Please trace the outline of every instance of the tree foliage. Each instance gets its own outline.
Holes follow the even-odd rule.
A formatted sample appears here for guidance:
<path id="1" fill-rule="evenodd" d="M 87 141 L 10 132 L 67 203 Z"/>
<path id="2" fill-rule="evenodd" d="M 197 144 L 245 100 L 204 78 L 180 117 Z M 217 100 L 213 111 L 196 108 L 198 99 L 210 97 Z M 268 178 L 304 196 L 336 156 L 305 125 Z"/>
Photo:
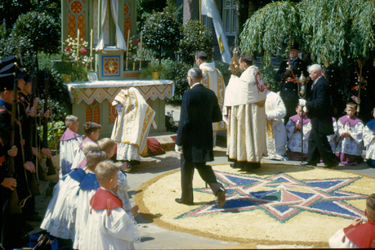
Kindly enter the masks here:
<path id="1" fill-rule="evenodd" d="M 182 28 L 183 37 L 180 41 L 179 46 L 179 51 L 181 60 L 187 63 L 194 64 L 194 57 L 195 53 L 199 51 L 203 51 L 207 53 L 208 57 L 211 58 L 213 53 L 212 52 L 212 45 L 211 43 L 212 39 L 212 35 L 210 30 L 204 25 L 200 24 L 198 20 L 189 20 Z"/>

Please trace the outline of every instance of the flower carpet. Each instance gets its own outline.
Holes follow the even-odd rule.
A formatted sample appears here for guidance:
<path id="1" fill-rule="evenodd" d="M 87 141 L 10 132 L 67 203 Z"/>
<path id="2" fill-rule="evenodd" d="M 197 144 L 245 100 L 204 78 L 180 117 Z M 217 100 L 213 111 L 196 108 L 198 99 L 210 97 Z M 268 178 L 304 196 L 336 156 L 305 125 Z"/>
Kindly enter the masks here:
<path id="1" fill-rule="evenodd" d="M 171 171 L 155 178 L 145 183 L 140 187 L 135 199 L 144 217 L 153 221 L 160 226 L 170 229 L 223 240 L 244 243 L 265 244 L 300 244 L 315 247 L 327 247 L 329 238 L 339 229 L 348 226 L 356 218 L 364 218 L 365 200 L 375 189 L 375 178 L 337 170 L 277 164 L 262 164 L 261 168 L 249 173 L 233 169 L 228 165 L 213 165 L 217 180 L 223 184 L 227 191 L 225 205 L 218 210 L 216 198 L 205 184 L 196 171 L 193 179 L 194 195 L 194 205 L 190 206 L 178 204 L 173 200 L 181 195 L 180 180 L 180 171 Z"/>

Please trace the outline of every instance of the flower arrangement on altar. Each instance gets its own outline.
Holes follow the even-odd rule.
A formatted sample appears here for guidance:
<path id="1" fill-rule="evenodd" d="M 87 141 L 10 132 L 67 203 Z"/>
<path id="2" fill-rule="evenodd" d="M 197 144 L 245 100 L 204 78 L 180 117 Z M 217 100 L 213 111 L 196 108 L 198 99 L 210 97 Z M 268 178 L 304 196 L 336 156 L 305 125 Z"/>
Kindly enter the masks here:
<path id="1" fill-rule="evenodd" d="M 79 42 L 77 38 L 73 39 L 72 37 L 68 36 L 68 39 L 65 41 L 66 45 L 63 52 L 63 61 L 76 62 L 78 67 L 83 65 L 86 69 L 87 69 L 89 65 L 92 61 L 94 57 L 87 56 L 87 51 L 86 47 L 88 46 L 88 42 L 81 38 Z"/>

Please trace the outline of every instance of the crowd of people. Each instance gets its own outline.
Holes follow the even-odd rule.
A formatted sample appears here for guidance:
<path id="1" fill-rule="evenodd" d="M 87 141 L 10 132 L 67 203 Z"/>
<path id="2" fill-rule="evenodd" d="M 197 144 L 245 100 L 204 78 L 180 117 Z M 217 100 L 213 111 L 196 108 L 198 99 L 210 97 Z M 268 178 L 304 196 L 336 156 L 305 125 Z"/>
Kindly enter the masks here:
<path id="1" fill-rule="evenodd" d="M 183 94 L 180 120 L 174 149 L 181 154 L 181 197 L 174 200 L 181 205 L 193 205 L 193 175 L 196 168 L 201 177 L 210 187 L 218 200 L 217 207 L 222 208 L 226 201 L 226 191 L 223 185 L 217 181 L 211 166 L 205 163 L 214 159 L 213 149 L 217 131 L 227 129 L 227 154 L 232 167 L 250 171 L 260 168 L 262 157 L 282 161 L 286 159 L 300 161 L 302 165 L 315 166 L 322 161 L 328 169 L 340 164 L 357 166 L 362 160 L 362 150 L 366 148 L 365 158 L 369 166 L 375 167 L 375 119 L 366 123 L 355 116 L 357 107 L 355 102 L 349 102 L 346 107 L 346 114 L 338 119 L 333 118 L 332 92 L 320 66 L 316 64 L 309 66 L 298 58 L 298 44 L 293 44 L 290 54 L 291 58 L 282 64 L 276 76 L 281 82 L 279 93 L 273 92 L 269 84 L 265 83 L 251 56 L 243 55 L 231 65 L 232 75 L 226 88 L 221 72 L 212 63 L 208 63 L 206 52 L 197 52 L 195 57 L 198 68 L 192 68 L 188 71 L 187 78 L 190 89 Z M 139 164 L 141 158 L 147 150 L 147 136 L 151 127 L 157 128 L 153 119 L 155 114 L 136 88 L 123 89 L 112 102 L 118 113 L 111 137 L 99 139 L 101 125 L 93 122 L 83 123 L 84 136 L 77 133 L 80 125 L 77 117 L 69 114 L 65 120 L 66 130 L 60 140 L 60 161 L 59 180 L 54 188 L 52 197 L 40 227 L 48 233 L 52 239 L 70 240 L 74 249 L 108 249 L 108 245 L 115 249 L 133 249 L 135 243 L 140 241 L 137 224 L 134 218 L 138 213 L 138 205 L 131 206 L 128 194 L 127 171 L 131 165 Z M 50 159 L 51 151 L 45 146 L 40 151 L 33 141 L 38 135 L 30 130 L 35 120 L 49 118 L 49 112 L 38 112 L 39 99 L 30 102 L 32 80 L 15 57 L 2 59 L 0 66 L 0 137 L 0 181 L 1 185 L 0 202 L 1 208 L 2 242 L 5 248 L 18 247 L 16 239 L 22 234 L 18 229 L 37 216 L 34 210 L 34 195 L 31 191 L 32 181 L 36 171 L 34 163 L 41 154 Z M 306 82 L 306 100 L 298 96 L 297 79 L 302 74 L 309 74 L 310 81 Z M 367 215 L 373 217 L 373 197 L 368 199 Z M 116 155 L 117 163 L 111 160 Z"/>

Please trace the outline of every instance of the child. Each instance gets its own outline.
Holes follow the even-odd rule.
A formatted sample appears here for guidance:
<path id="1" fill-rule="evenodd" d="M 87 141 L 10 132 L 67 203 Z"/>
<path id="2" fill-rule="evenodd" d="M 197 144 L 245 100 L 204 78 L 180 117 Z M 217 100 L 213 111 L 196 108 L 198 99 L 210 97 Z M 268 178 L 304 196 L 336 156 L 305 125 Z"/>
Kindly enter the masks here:
<path id="1" fill-rule="evenodd" d="M 367 217 L 368 223 L 363 224 L 364 220 L 359 218 L 355 219 L 353 223 L 348 227 L 338 230 L 329 240 L 329 246 L 332 248 L 374 248 L 375 236 L 375 194 L 371 194 L 366 200 L 366 204 L 365 215 Z"/>
<path id="2" fill-rule="evenodd" d="M 66 130 L 60 139 L 60 169 L 59 173 L 60 179 L 66 174 L 70 171 L 74 158 L 78 151 L 79 145 L 82 141 L 82 137 L 77 133 L 79 126 L 79 121 L 77 117 L 72 115 L 68 115 L 65 120 L 65 125 L 67 129 Z"/>
<path id="3" fill-rule="evenodd" d="M 86 174 L 84 170 L 76 168 L 72 170 L 61 179 L 59 181 L 54 188 L 53 196 L 47 208 L 45 216 L 40 227 L 48 232 L 53 236 L 65 239 L 74 239 L 75 229 L 75 210 L 76 208 L 74 198 L 79 188 L 81 182 Z M 83 150 L 92 152 L 95 150 L 99 150 L 97 144 L 90 142 L 86 142 L 83 146 Z M 91 165 L 95 159 L 95 155 L 88 154 L 88 160 Z"/>
<path id="4" fill-rule="evenodd" d="M 107 156 L 105 152 L 100 150 L 90 151 L 87 155 L 87 164 L 84 170 L 86 174 L 82 180 L 78 192 L 70 199 L 70 204 L 75 203 L 76 210 L 75 227 L 75 235 L 73 245 L 73 249 L 80 249 L 84 231 L 87 229 L 86 225 L 87 219 L 89 212 L 89 202 L 91 198 L 95 193 L 99 187 L 99 183 L 98 182 L 94 171 L 98 163 L 107 159 Z"/>
<path id="5" fill-rule="evenodd" d="M 97 191 L 90 200 L 90 209 L 86 228 L 80 249 L 109 249 L 109 245 L 111 249 L 134 249 L 134 242 L 139 242 L 140 240 L 137 224 L 132 217 L 129 217 L 122 207 L 122 201 L 116 194 L 118 174 L 119 173 L 118 168 L 112 161 L 107 160 L 98 164 L 95 170 L 98 181 L 101 187 Z"/>
<path id="6" fill-rule="evenodd" d="M 362 160 L 361 156 L 363 147 L 362 142 L 363 123 L 360 119 L 355 116 L 356 110 L 356 104 L 352 103 L 348 103 L 346 106 L 346 113 L 348 114 L 339 118 L 338 123 L 340 139 L 338 144 L 337 151 L 340 155 L 340 163 L 344 165 L 358 165 Z"/>
<path id="7" fill-rule="evenodd" d="M 367 123 L 363 130 L 363 137 L 364 145 L 366 148 L 366 160 L 367 164 L 371 167 L 375 167 L 375 119 L 373 119 Z M 375 118 L 375 112 L 375 108 L 374 108 L 372 113 L 374 118 Z"/>
<path id="8" fill-rule="evenodd" d="M 307 156 L 308 146 L 308 138 L 310 134 L 311 130 L 311 123 L 309 118 L 307 118 L 300 105 L 297 105 L 296 111 L 297 115 L 290 117 L 286 125 L 286 129 L 289 140 L 288 145 L 288 159 L 290 160 L 301 161 L 301 121 L 302 119 L 303 133 L 303 157 L 305 160 Z"/>
<path id="9" fill-rule="evenodd" d="M 130 200 L 128 194 L 128 189 L 129 191 L 130 187 L 128 184 L 126 174 L 122 171 L 126 171 L 127 166 L 125 162 L 119 169 L 118 178 L 118 189 L 117 193 L 121 198 L 123 203 L 123 207 L 126 212 L 131 216 L 135 217 L 138 213 L 138 211 L 139 207 L 136 205 L 132 207 L 131 206 Z M 114 154 L 115 150 L 116 143 L 111 139 L 107 138 L 104 138 L 98 141 L 98 145 L 100 149 L 107 153 L 107 155 L 108 159 L 112 158 Z"/>
<path id="10" fill-rule="evenodd" d="M 86 137 L 81 143 L 80 143 L 78 152 L 75 157 L 72 166 L 72 168 L 76 168 L 81 162 L 85 157 L 85 156 L 82 150 L 81 151 L 83 143 L 90 141 L 96 143 L 97 139 L 98 140 L 101 128 L 101 125 L 93 122 L 86 122 L 84 125 L 84 130 Z"/>

